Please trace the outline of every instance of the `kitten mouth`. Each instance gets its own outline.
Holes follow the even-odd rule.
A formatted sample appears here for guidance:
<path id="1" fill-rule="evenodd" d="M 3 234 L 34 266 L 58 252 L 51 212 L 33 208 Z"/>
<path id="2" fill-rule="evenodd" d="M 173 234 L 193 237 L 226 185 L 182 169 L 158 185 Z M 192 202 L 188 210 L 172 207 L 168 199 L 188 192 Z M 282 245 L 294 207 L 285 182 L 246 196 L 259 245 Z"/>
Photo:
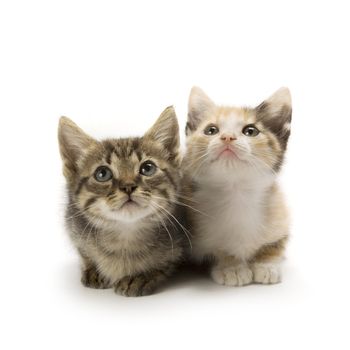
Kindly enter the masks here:
<path id="1" fill-rule="evenodd" d="M 119 209 L 119 210 L 129 208 L 138 207 L 139 205 L 139 204 L 130 198 L 128 199 L 123 203 Z"/>
<path id="2" fill-rule="evenodd" d="M 238 158 L 235 152 L 233 151 L 231 147 L 227 146 L 218 154 L 218 155 L 217 159 L 222 158 L 232 158 L 230 159 Z"/>

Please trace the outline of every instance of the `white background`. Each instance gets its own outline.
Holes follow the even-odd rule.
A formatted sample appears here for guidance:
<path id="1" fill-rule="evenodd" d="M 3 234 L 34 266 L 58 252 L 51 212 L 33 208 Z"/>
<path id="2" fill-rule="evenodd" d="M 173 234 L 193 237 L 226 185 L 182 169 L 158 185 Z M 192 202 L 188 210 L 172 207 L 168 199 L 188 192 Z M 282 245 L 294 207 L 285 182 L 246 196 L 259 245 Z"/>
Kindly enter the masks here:
<path id="1" fill-rule="evenodd" d="M 350 21 L 346 1 L 173 1 L 13 1 L 0 2 L 0 57 L 1 247 L 0 348 L 5 349 L 101 349 L 106 347 L 120 349 L 297 349 L 349 349 L 350 276 L 349 271 L 349 138 L 350 130 L 349 97 L 350 62 L 349 45 Z M 253 286 L 234 288 L 217 286 L 207 277 L 192 272 L 176 278 L 157 294 L 142 298 L 125 298 L 108 291 L 91 290 L 81 287 L 78 260 L 63 228 L 64 186 L 56 134 L 59 115 L 67 115 L 95 137 L 142 135 L 166 106 L 174 103 L 183 133 L 189 90 L 193 84 L 199 85 L 218 103 L 256 105 L 284 84 L 291 89 L 293 98 L 293 122 L 287 162 L 281 178 L 293 213 L 292 238 L 285 265 L 283 283 L 275 286 Z"/>

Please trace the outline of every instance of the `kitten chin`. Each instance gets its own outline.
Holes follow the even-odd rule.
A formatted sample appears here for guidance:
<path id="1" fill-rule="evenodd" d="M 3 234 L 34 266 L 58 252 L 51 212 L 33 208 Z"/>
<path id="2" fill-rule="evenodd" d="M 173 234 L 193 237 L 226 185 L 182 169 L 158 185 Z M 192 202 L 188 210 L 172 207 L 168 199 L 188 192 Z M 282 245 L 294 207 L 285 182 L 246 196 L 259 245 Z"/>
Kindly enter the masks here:
<path id="1" fill-rule="evenodd" d="M 288 213 L 276 180 L 279 171 L 282 165 L 289 137 L 292 108 L 289 90 L 285 88 L 280 89 L 268 99 L 255 108 L 218 106 L 201 90 L 195 87 L 190 93 L 188 120 L 186 128 L 187 148 L 182 165 L 184 170 L 183 188 L 190 199 L 189 203 L 195 210 L 187 210 L 187 218 L 192 231 L 193 253 L 192 257 L 199 262 L 206 260 L 211 261 L 211 277 L 218 283 L 228 285 L 243 285 L 251 283 L 278 283 L 281 279 L 279 263 L 282 259 L 289 231 Z"/>
<path id="2" fill-rule="evenodd" d="M 135 202 L 128 201 L 123 204 L 119 209 L 115 210 L 111 209 L 107 204 L 102 202 L 99 206 L 98 209 L 101 213 L 104 219 L 116 223 L 120 222 L 129 223 L 136 223 L 141 220 L 146 218 L 155 213 L 155 210 L 150 206 L 145 206 Z"/>
<path id="3" fill-rule="evenodd" d="M 95 288 L 113 288 L 119 294 L 127 296 L 138 296 L 150 294 L 165 280 L 172 274 L 176 267 L 182 260 L 185 244 L 183 227 L 179 224 L 181 212 L 177 204 L 177 193 L 180 181 L 179 160 L 179 136 L 177 119 L 173 108 L 169 107 L 161 115 L 156 122 L 143 137 L 98 141 L 87 135 L 68 118 L 62 117 L 59 126 L 59 142 L 63 165 L 63 172 L 66 177 L 69 201 L 67 208 L 66 221 L 70 236 L 81 257 L 82 263 L 82 282 L 85 286 Z"/>

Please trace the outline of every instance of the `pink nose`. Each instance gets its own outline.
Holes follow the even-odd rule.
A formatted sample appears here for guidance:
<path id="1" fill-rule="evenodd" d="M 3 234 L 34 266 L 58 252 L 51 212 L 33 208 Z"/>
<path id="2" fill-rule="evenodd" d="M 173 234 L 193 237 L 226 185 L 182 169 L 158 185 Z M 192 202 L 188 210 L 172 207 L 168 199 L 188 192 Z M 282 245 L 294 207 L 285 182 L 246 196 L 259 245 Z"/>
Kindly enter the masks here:
<path id="1" fill-rule="evenodd" d="M 230 143 L 235 140 L 237 139 L 235 137 L 231 135 L 224 134 L 221 136 L 221 140 L 225 143 Z"/>

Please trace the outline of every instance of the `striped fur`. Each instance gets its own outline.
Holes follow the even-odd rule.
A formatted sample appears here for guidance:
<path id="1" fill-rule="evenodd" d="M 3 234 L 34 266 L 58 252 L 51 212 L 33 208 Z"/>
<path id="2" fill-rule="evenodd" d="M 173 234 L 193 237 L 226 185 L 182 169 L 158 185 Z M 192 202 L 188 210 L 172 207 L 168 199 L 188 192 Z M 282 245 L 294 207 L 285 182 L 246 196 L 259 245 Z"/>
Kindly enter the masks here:
<path id="1" fill-rule="evenodd" d="M 63 164 L 63 171 L 66 178 L 69 201 L 67 209 L 66 220 L 70 236 L 82 259 L 82 283 L 86 286 L 96 288 L 114 288 L 117 293 L 127 296 L 136 296 L 149 294 L 172 273 L 177 264 L 181 262 L 185 243 L 186 232 L 180 225 L 181 213 L 177 203 L 177 192 L 180 180 L 179 163 L 179 136 L 177 119 L 173 108 L 169 107 L 165 110 L 151 129 L 142 137 L 119 139 L 108 139 L 100 142 L 87 135 L 68 118 L 62 117 L 59 124 L 59 141 Z M 96 170 L 100 166 L 108 167 L 112 173 L 112 178 L 104 182 L 97 181 L 94 175 Z M 139 167 L 146 161 L 152 161 L 156 166 L 156 172 L 149 176 L 142 175 Z"/>
<path id="2" fill-rule="evenodd" d="M 185 175 L 183 185 L 185 191 L 196 211 L 189 210 L 187 215 L 193 238 L 193 258 L 198 261 L 208 260 L 212 261 L 211 276 L 218 283 L 228 285 L 242 285 L 254 282 L 261 283 L 275 283 L 281 280 L 279 262 L 282 258 L 289 230 L 288 215 L 282 195 L 276 182 L 276 177 L 282 165 L 289 137 L 292 110 L 289 90 L 285 88 L 280 89 L 268 99 L 255 108 L 218 106 L 207 97 L 203 91 L 195 87 L 190 94 L 188 120 L 186 128 L 187 140 L 187 151 L 182 164 Z M 254 126 L 258 131 L 253 137 L 243 133 L 247 126 Z M 213 134 L 205 134 L 214 126 Z"/>

